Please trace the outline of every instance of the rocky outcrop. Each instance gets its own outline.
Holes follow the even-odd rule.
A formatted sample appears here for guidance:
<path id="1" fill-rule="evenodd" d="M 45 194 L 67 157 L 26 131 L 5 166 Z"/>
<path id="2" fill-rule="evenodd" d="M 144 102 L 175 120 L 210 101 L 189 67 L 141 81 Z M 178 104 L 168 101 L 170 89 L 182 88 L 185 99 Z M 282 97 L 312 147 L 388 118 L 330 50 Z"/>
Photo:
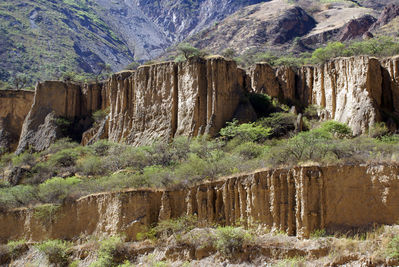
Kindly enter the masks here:
<path id="1" fill-rule="evenodd" d="M 22 131 L 15 126 L 7 126 L 10 122 L 22 125 L 23 115 L 13 115 L 17 120 L 3 119 L 3 137 L 10 131 L 16 136 L 21 131 L 18 149 L 18 154 L 28 147 L 36 150 L 42 150 L 46 148 L 59 137 L 68 136 L 87 145 L 101 139 L 137 145 L 148 144 L 156 140 L 167 141 L 176 136 L 216 135 L 226 122 L 237 116 L 242 121 L 256 118 L 254 110 L 244 98 L 249 91 L 268 94 L 290 104 L 297 102 L 299 110 L 305 106 L 314 104 L 321 107 L 319 116 L 323 119 L 331 119 L 348 124 L 356 135 L 368 132 L 369 127 L 379 121 L 387 121 L 392 131 L 397 129 L 395 117 L 399 115 L 398 64 L 398 57 L 378 59 L 365 56 L 334 59 L 320 66 L 305 66 L 299 69 L 288 67 L 273 68 L 266 63 L 258 63 L 250 69 L 248 74 L 236 66 L 236 62 L 217 57 L 205 59 L 194 59 L 180 63 L 168 62 L 144 66 L 135 71 L 125 71 L 114 74 L 108 81 L 90 84 L 77 84 L 54 81 L 38 83 L 32 107 L 23 124 Z M 92 113 L 101 109 L 106 113 L 102 119 L 93 124 Z M 26 110 L 31 104 L 31 100 L 22 98 L 24 104 L 22 110 Z M 8 116 L 6 107 L 4 113 L 4 119 Z M 3 101 L 7 104 L 8 99 L 5 95 Z M 70 123 L 66 126 L 61 124 L 65 122 Z M 9 109 L 11 113 L 17 111 Z"/>
<path id="2" fill-rule="evenodd" d="M 138 232 L 144 231 L 148 226 L 161 220 L 187 215 L 196 215 L 201 225 L 205 226 L 215 223 L 231 225 L 239 222 L 245 224 L 259 223 L 274 230 L 286 232 L 290 235 L 308 237 L 314 230 L 321 229 L 332 231 L 366 227 L 376 224 L 394 224 L 399 218 L 399 167 L 386 165 L 370 166 L 359 166 L 297 167 L 290 169 L 261 170 L 248 174 L 242 174 L 198 185 L 185 190 L 169 191 L 136 190 L 92 195 L 80 199 L 75 202 L 65 204 L 49 216 L 40 216 L 44 210 L 37 208 L 21 209 L 0 213 L 0 241 L 25 239 L 34 241 L 52 238 L 70 239 L 83 235 L 95 235 L 125 233 L 129 239 L 134 240 Z"/>
<path id="3" fill-rule="evenodd" d="M 340 31 L 338 35 L 338 40 L 342 42 L 344 41 L 356 39 L 357 38 L 363 36 L 376 21 L 376 18 L 368 14 L 367 14 L 359 18 L 355 19 L 354 19 L 347 23 Z"/>
<path id="4" fill-rule="evenodd" d="M 231 120 L 247 89 L 246 78 L 246 73 L 237 67 L 235 62 L 226 60 L 220 57 L 215 57 L 207 59 L 193 59 L 189 61 L 180 63 L 169 62 L 139 67 L 138 71 L 127 71 L 116 73 L 106 82 L 97 84 L 76 84 L 57 81 L 48 81 L 37 85 L 33 106 L 24 122 L 17 152 L 21 152 L 28 147 L 40 151 L 46 148 L 58 138 L 64 136 L 69 136 L 78 141 L 87 144 L 99 139 L 106 139 L 116 142 L 125 142 L 129 144 L 138 145 L 148 144 L 156 140 L 168 141 L 175 136 L 194 136 L 206 134 L 213 136 L 224 126 L 225 122 Z M 110 111 L 104 121 L 93 124 L 92 113 L 101 109 Z M 65 132 L 65 125 L 60 125 L 65 121 L 69 124 Z"/>
<path id="5" fill-rule="evenodd" d="M 137 71 L 129 73 L 125 72 L 113 76 L 105 85 L 104 89 L 109 98 L 110 108 L 110 114 L 108 122 L 108 139 L 117 142 L 125 142 L 130 144 L 139 145 L 147 144 L 156 140 L 169 140 L 175 136 L 196 136 L 200 134 L 215 135 L 224 125 L 226 121 L 231 120 L 245 91 L 245 73 L 237 68 L 235 62 L 216 57 L 205 60 L 198 59 L 180 63 L 169 62 L 160 64 L 140 67 Z"/>
<path id="6" fill-rule="evenodd" d="M 20 153 L 24 150 L 29 147 L 34 150 L 39 151 L 46 149 L 58 138 L 65 136 L 65 129 L 70 137 L 74 136 L 75 132 L 79 132 L 91 125 L 90 120 L 87 116 L 91 114 L 91 112 L 100 108 L 102 103 L 99 99 L 101 91 L 97 89 L 102 87 L 96 84 L 83 86 L 76 84 L 57 81 L 48 81 L 37 84 L 34 99 L 32 106 L 24 121 L 18 146 L 16 152 Z"/>
<path id="7" fill-rule="evenodd" d="M 292 103 L 300 103 L 305 106 L 310 105 L 316 105 L 322 108 L 319 115 L 323 119 L 331 119 L 348 124 L 356 135 L 368 132 L 369 127 L 381 120 L 386 121 L 390 120 L 394 124 L 393 116 L 399 116 L 398 70 L 398 57 L 380 59 L 364 56 L 334 59 L 320 66 L 305 66 L 297 70 L 288 67 L 274 69 L 265 63 L 258 64 L 251 68 L 250 72 L 252 88 L 255 92 L 266 93 L 273 97 L 277 97 L 281 100 L 287 100 Z M 392 129 L 397 130 L 397 125 L 393 125 Z"/>
<path id="8" fill-rule="evenodd" d="M 375 23 L 371 26 L 369 30 L 372 31 L 376 30 L 381 27 L 387 24 L 399 15 L 399 5 L 397 5 L 392 3 L 388 5 L 387 4 Z"/>
<path id="9" fill-rule="evenodd" d="M 33 91 L 18 90 L 1 90 L 0 93 L 0 150 L 3 152 L 7 152 L 15 150 L 20 136 L 23 122 L 31 107 L 32 106 L 34 93 Z"/>

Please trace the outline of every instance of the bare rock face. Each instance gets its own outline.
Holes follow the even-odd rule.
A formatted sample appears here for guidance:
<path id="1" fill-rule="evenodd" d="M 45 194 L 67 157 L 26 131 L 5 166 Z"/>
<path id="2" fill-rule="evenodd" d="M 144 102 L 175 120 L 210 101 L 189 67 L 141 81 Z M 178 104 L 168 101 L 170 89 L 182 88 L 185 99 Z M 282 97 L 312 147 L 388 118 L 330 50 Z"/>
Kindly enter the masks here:
<path id="1" fill-rule="evenodd" d="M 192 60 L 181 63 L 174 63 L 170 62 L 140 67 L 136 72 L 124 72 L 116 74 L 106 83 L 103 90 L 108 98 L 105 102 L 110 103 L 110 111 L 107 138 L 112 141 L 119 142 L 124 142 L 135 145 L 141 145 L 150 143 L 156 140 L 169 140 L 175 136 L 196 136 L 200 134 L 207 134 L 214 135 L 224 126 L 225 122 L 232 119 L 245 89 L 245 73 L 236 66 L 235 62 L 225 60 L 221 58 L 213 58 L 205 60 Z"/>
<path id="2" fill-rule="evenodd" d="M 18 143 L 19 138 L 21 131 L 23 122 L 29 111 L 31 107 L 33 102 L 34 92 L 21 90 L 16 91 L 12 90 L 1 90 L 0 93 L 0 148 L 3 152 L 7 152 L 15 150 Z"/>
<path id="3" fill-rule="evenodd" d="M 259 63 L 250 68 L 251 83 L 253 90 L 257 93 L 263 93 L 268 95 L 272 97 L 283 99 L 295 99 L 295 79 L 296 73 L 292 68 L 288 67 L 280 67 L 276 69 L 272 68 L 269 64 L 265 63 Z"/>
<path id="4" fill-rule="evenodd" d="M 88 85 L 85 87 L 86 91 L 82 90 L 81 86 L 77 84 L 67 83 L 56 81 L 46 81 L 48 82 L 38 83 L 36 89 L 33 104 L 23 124 L 19 143 L 16 152 L 20 153 L 30 146 L 33 150 L 40 151 L 46 149 L 57 139 L 63 136 L 61 126 L 58 119 L 69 121 L 74 128 L 79 127 L 86 122 L 78 121 L 82 116 L 89 114 L 88 109 L 94 108 L 98 104 L 92 94 L 87 97 L 86 93 L 90 92 L 91 87 Z"/>
<path id="5" fill-rule="evenodd" d="M 387 111 L 399 115 L 398 70 L 398 58 L 394 57 L 381 60 L 365 56 L 334 59 L 320 66 L 305 66 L 297 70 L 286 67 L 274 69 L 265 63 L 255 65 L 250 72 L 252 88 L 256 93 L 265 93 L 283 100 L 298 101 L 305 105 L 316 105 L 321 107 L 320 117 L 326 120 L 331 119 L 348 124 L 356 135 L 368 132 L 369 127 L 379 121 L 388 119 L 381 111 Z"/>
<path id="6" fill-rule="evenodd" d="M 342 42 L 344 41 L 351 40 L 364 35 L 369 29 L 376 21 L 376 18 L 368 14 L 365 15 L 359 18 L 355 19 L 352 20 L 343 27 L 340 31 L 338 38 L 338 40 Z"/>
<path id="7" fill-rule="evenodd" d="M 307 238 L 314 230 L 341 231 L 365 227 L 375 224 L 394 224 L 399 218 L 399 192 L 398 167 L 385 165 L 363 166 L 335 166 L 323 167 L 313 166 L 284 169 L 261 170 L 248 174 L 242 174 L 212 182 L 197 185 L 185 190 L 169 191 L 135 190 L 98 194 L 84 197 L 74 202 L 63 204 L 51 218 L 40 218 L 34 216 L 35 208 L 21 209 L 0 213 L 0 242 L 24 239 L 34 241 L 50 239 L 71 239 L 82 234 L 89 235 L 115 234 L 124 232 L 129 240 L 135 240 L 137 234 L 160 220 L 175 218 L 185 215 L 196 215 L 201 226 L 212 225 L 218 223 L 233 225 L 239 222 L 245 225 L 257 222 L 276 231 L 283 231 L 289 234 Z"/>
<path id="8" fill-rule="evenodd" d="M 307 86 L 312 89 L 312 93 L 308 95 L 307 103 L 317 105 L 324 108 L 324 119 L 331 119 L 348 124 L 352 129 L 355 135 L 368 132 L 368 127 L 381 119 L 379 109 L 381 105 L 382 83 L 382 79 L 380 63 L 377 59 L 366 57 L 339 58 L 320 67 L 316 67 L 311 71 L 306 71 L 313 76 L 305 80 L 312 81 L 312 85 Z"/>
<path id="9" fill-rule="evenodd" d="M 398 5 L 391 3 L 385 7 L 382 13 L 378 18 L 376 22 L 370 27 L 370 31 L 376 30 L 377 29 L 387 24 L 392 20 L 399 15 L 399 5 Z"/>

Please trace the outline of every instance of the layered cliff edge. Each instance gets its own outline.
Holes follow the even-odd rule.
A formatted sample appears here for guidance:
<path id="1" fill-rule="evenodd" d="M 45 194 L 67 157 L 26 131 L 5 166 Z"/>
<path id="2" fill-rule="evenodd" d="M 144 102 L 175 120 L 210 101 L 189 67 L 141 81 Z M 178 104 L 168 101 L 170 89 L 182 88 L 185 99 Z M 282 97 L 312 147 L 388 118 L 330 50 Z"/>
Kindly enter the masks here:
<path id="1" fill-rule="evenodd" d="M 184 190 L 128 190 L 120 192 L 94 194 L 65 204 L 47 216 L 40 216 L 36 208 L 26 208 L 0 213 L 0 241 L 25 239 L 35 241 L 50 239 L 73 239 L 79 236 L 125 233 L 129 240 L 135 240 L 138 232 L 142 232 L 159 221 L 186 215 L 196 215 L 200 223 L 205 226 L 215 223 L 226 225 L 258 223 L 277 231 L 283 231 L 288 234 L 307 238 L 314 230 L 323 229 L 331 231 L 370 227 L 374 224 L 393 224 L 399 220 L 399 166 L 377 165 L 378 166 L 364 165 L 361 166 L 307 166 L 288 169 L 266 169 L 247 174 L 241 174 L 197 185 Z"/>
<path id="2" fill-rule="evenodd" d="M 23 122 L 20 115 L 14 122 L 21 131 L 17 149 L 18 154 L 28 147 L 39 151 L 44 149 L 61 136 L 70 136 L 86 145 L 100 139 L 104 139 L 136 145 L 147 144 L 156 140 L 169 140 L 176 136 L 216 135 L 226 122 L 237 116 L 240 110 L 248 108 L 247 93 L 252 92 L 268 94 L 279 99 L 302 107 L 313 104 L 322 107 L 319 115 L 324 119 L 331 119 L 348 124 L 356 135 L 368 132 L 368 128 L 379 121 L 386 121 L 392 130 L 397 130 L 396 115 L 399 111 L 398 68 L 399 57 L 380 59 L 363 56 L 357 57 L 335 59 L 321 66 L 307 66 L 297 69 L 282 67 L 275 69 L 264 63 L 255 64 L 247 73 L 238 67 L 235 62 L 218 57 L 192 60 L 180 63 L 168 62 L 140 67 L 137 71 L 127 71 L 114 74 L 109 80 L 100 83 L 78 84 L 55 81 L 38 83 L 33 101 L 27 99 L 25 108 L 32 105 Z M 100 109 L 110 111 L 102 122 L 93 123 L 92 113 Z M 58 122 L 59 118 L 67 119 L 70 123 L 68 130 L 63 132 Z M 1 116 L 3 120 L 12 113 L 12 109 L 6 109 Z M 2 129 L 8 132 L 8 123 L 3 123 Z M 15 92 L 15 98 L 23 93 Z M 12 148 L 16 146 L 14 141 Z"/>

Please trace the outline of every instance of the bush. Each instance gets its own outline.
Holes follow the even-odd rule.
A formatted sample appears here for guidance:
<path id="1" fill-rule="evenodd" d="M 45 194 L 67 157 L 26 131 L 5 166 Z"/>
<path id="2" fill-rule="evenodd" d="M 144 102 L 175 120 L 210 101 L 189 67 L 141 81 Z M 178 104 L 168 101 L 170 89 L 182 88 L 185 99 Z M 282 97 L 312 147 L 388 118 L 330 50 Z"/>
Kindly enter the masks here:
<path id="1" fill-rule="evenodd" d="M 391 239 L 391 240 L 388 245 L 387 254 L 387 256 L 394 259 L 399 260 L 399 236 L 397 235 Z"/>
<path id="2" fill-rule="evenodd" d="M 183 55 L 186 60 L 190 58 L 197 57 L 201 56 L 201 54 L 200 50 L 192 46 L 191 44 L 187 43 L 180 43 L 177 48 L 182 55 Z"/>
<path id="3" fill-rule="evenodd" d="M 98 253 L 98 257 L 96 261 L 90 265 L 90 267 L 117 266 L 117 264 L 122 263 L 125 259 L 124 247 L 123 238 L 118 235 L 116 236 L 108 237 L 100 242 L 100 247 Z"/>
<path id="4" fill-rule="evenodd" d="M 29 185 L 18 185 L 13 187 L 0 189 L 0 210 L 5 210 L 17 207 L 26 205 L 31 204 L 36 201 L 37 198 L 36 191 L 34 187 Z"/>
<path id="5" fill-rule="evenodd" d="M 325 131 L 332 134 L 334 136 L 339 138 L 350 137 L 352 136 L 352 131 L 350 127 L 343 123 L 338 122 L 334 121 L 326 121 L 328 122 L 323 122 L 320 127 L 320 128 L 321 131 Z"/>
<path id="6" fill-rule="evenodd" d="M 318 119 L 319 115 L 318 114 L 319 109 L 321 108 L 315 105 L 311 105 L 307 107 L 306 107 L 303 114 L 306 118 L 311 120 Z"/>
<path id="7" fill-rule="evenodd" d="M 26 244 L 27 241 L 25 240 L 19 240 L 15 241 L 10 241 L 7 243 L 7 247 L 8 247 L 10 255 L 12 259 L 16 259 L 19 257 L 28 250 L 28 246 Z"/>
<path id="8" fill-rule="evenodd" d="M 269 116 L 270 117 L 263 118 L 258 121 L 258 124 L 263 126 L 265 128 L 272 128 L 271 137 L 281 137 L 286 136 L 291 132 L 295 131 L 296 116 L 295 114 L 289 113 L 279 112 L 281 113 L 274 113 Z"/>
<path id="9" fill-rule="evenodd" d="M 239 227 L 225 226 L 227 227 L 218 227 L 216 230 L 216 239 L 215 244 L 216 249 L 226 256 L 234 256 L 234 254 L 242 252 L 244 245 L 250 243 L 254 239 L 253 235 L 244 229 Z"/>
<path id="10" fill-rule="evenodd" d="M 248 160 L 256 158 L 260 156 L 261 156 L 265 149 L 265 147 L 261 145 L 251 142 L 247 142 L 239 145 L 233 150 L 233 152 L 241 156 L 243 159 Z"/>
<path id="11" fill-rule="evenodd" d="M 389 134 L 389 130 L 384 122 L 377 122 L 370 128 L 369 129 L 369 136 L 373 138 L 381 138 Z"/>
<path id="12" fill-rule="evenodd" d="M 326 47 L 316 49 L 312 54 L 312 55 L 311 59 L 313 63 L 324 63 L 329 60 L 333 58 L 343 56 L 344 54 L 345 46 L 343 43 L 339 42 L 330 42 L 332 43 L 328 43 Z"/>
<path id="13" fill-rule="evenodd" d="M 230 139 L 237 138 L 243 141 L 250 142 L 261 142 L 266 140 L 270 136 L 271 132 L 271 128 L 265 128 L 260 125 L 256 125 L 255 123 L 246 123 L 238 125 L 238 121 L 233 119 L 233 122 L 227 122 L 225 128 L 220 129 L 220 134 L 224 139 Z"/>
<path id="14" fill-rule="evenodd" d="M 110 110 L 111 109 L 107 108 L 103 110 L 100 110 L 102 109 L 95 111 L 92 115 L 92 117 L 95 122 L 96 123 L 98 124 L 102 122 L 108 115 L 110 111 Z"/>
<path id="15" fill-rule="evenodd" d="M 159 238 L 163 240 L 173 235 L 176 236 L 180 236 L 185 233 L 189 232 L 198 226 L 198 221 L 196 216 L 190 215 L 186 215 L 188 216 L 183 216 L 179 218 L 160 221 L 157 226 L 151 228 L 148 232 L 139 234 L 140 239 L 147 238 L 154 239 Z"/>
<path id="16" fill-rule="evenodd" d="M 78 161 L 78 169 L 82 171 L 85 175 L 103 175 L 107 173 L 106 165 L 104 164 L 103 159 L 102 157 L 94 156 L 95 155 L 90 155 Z"/>
<path id="17" fill-rule="evenodd" d="M 68 264 L 69 257 L 71 245 L 71 243 L 65 241 L 57 240 L 49 240 L 37 245 L 36 246 L 37 249 L 42 252 L 47 256 L 48 260 L 51 264 L 55 264 L 58 266 L 67 266 Z"/>
<path id="18" fill-rule="evenodd" d="M 54 177 L 39 185 L 39 191 L 38 195 L 41 200 L 48 203 L 62 203 L 63 201 L 68 195 L 73 186 L 78 184 L 82 181 L 75 177 L 68 178 L 64 179 L 59 177 Z"/>
<path id="19" fill-rule="evenodd" d="M 250 94 L 249 94 L 248 98 L 258 117 L 264 117 L 268 115 L 275 110 L 271 99 L 268 95 L 264 94 L 260 94 L 252 93 Z"/>

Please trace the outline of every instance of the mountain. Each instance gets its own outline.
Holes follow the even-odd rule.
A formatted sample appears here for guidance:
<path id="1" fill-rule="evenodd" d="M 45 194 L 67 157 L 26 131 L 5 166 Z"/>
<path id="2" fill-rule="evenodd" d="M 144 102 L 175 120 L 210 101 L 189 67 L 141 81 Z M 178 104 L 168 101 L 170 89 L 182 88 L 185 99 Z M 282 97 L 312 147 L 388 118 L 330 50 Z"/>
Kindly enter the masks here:
<path id="1" fill-rule="evenodd" d="M 78 73 L 76 79 L 81 80 L 98 78 L 105 65 L 109 65 L 108 71 L 119 71 L 135 60 L 140 63 L 157 58 L 175 59 L 176 51 L 172 47 L 182 41 L 190 43 L 199 48 L 208 50 L 211 54 L 220 53 L 227 48 L 233 48 L 239 55 L 249 50 L 257 51 L 266 49 L 293 53 L 310 51 L 332 40 L 346 41 L 359 38 L 369 30 L 373 33 L 395 34 L 398 23 L 396 18 L 399 13 L 395 7 L 387 4 L 398 4 L 399 0 L 366 0 L 362 1 L 350 0 L 325 1 L 303 0 L 175 0 L 112 0 L 3 0 L 0 5 L 0 88 L 32 87 L 39 80 L 57 79 L 70 72 Z"/>
<path id="2" fill-rule="evenodd" d="M 112 70 L 117 70 L 129 64 L 133 59 L 133 54 L 126 45 L 104 21 L 97 13 L 98 6 L 89 1 L 53 0 L 49 1 L 45 0 L 6 0 L 0 2 L 0 80 L 7 81 L 12 79 L 15 74 L 22 73 L 28 75 L 28 84 L 32 84 L 38 80 L 50 79 L 72 70 L 77 72 L 94 73 L 99 72 L 99 64 L 106 63 L 111 65 Z"/>
<path id="3" fill-rule="evenodd" d="M 263 51 L 273 51 L 279 54 L 309 52 L 331 41 L 348 41 L 362 38 L 363 34 L 374 35 L 394 35 L 397 23 L 398 8 L 399 1 L 383 1 L 379 0 L 369 1 L 331 1 L 295 0 L 290 1 L 282 0 L 272 0 L 243 8 L 216 24 L 189 37 L 183 41 L 212 54 L 217 53 L 221 54 L 227 49 L 232 49 L 238 55 Z M 177 54 L 175 47 L 162 56 L 167 59 L 173 59 Z"/>
<path id="4" fill-rule="evenodd" d="M 24 74 L 28 77 L 27 85 L 32 87 L 37 80 L 53 79 L 59 77 L 66 72 L 71 72 L 95 74 L 100 73 L 104 64 L 109 64 L 112 71 L 121 70 L 133 61 L 144 62 L 160 55 L 171 45 L 231 14 L 241 7 L 262 2 L 258 0 L 225 0 L 221 1 L 209 0 L 192 1 L 184 0 L 175 1 L 165 0 L 152 1 L 136 0 L 127 1 L 123 0 L 16 0 L 5 0 L 0 3 L 0 81 L 3 81 L 0 87 L 13 86 L 6 83 L 13 83 L 17 75 Z M 80 75 L 81 79 L 91 75 Z"/>

